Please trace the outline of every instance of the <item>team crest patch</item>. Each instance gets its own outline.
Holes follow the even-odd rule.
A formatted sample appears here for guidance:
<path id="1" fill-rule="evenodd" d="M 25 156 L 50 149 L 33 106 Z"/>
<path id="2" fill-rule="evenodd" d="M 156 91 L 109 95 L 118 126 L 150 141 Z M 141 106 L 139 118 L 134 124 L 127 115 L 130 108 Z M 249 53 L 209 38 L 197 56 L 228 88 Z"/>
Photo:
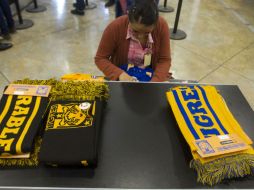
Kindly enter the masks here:
<path id="1" fill-rule="evenodd" d="M 200 149 L 203 153 L 203 154 L 207 155 L 206 154 L 214 153 L 215 152 L 212 147 L 207 140 L 202 140 L 198 142 L 197 143 L 197 144 Z"/>
<path id="2" fill-rule="evenodd" d="M 63 104 L 65 103 L 58 104 L 58 103 L 51 106 L 48 119 L 47 125 L 47 129 L 59 129 L 74 128 L 87 127 L 91 127 L 93 123 L 93 119 L 92 112 L 94 112 L 95 107 L 92 103 L 88 102 L 84 102 L 82 103 L 78 102 L 76 103 L 69 103 Z"/>
<path id="3" fill-rule="evenodd" d="M 38 96 L 39 95 L 47 95 L 48 91 L 49 91 L 49 87 L 47 86 L 39 86 L 36 92 Z"/>

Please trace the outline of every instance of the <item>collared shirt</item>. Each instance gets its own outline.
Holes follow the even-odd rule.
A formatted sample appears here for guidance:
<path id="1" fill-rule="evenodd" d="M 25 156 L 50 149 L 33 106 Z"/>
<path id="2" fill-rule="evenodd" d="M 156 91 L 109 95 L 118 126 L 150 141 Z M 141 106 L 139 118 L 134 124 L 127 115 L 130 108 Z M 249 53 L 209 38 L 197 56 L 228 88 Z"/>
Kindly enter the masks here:
<path id="1" fill-rule="evenodd" d="M 148 40 L 146 45 L 147 46 L 143 48 L 141 43 L 140 42 L 135 36 L 133 30 L 132 30 L 129 25 L 127 32 L 127 34 L 126 39 L 130 39 L 130 44 L 128 54 L 128 64 L 133 64 L 136 66 L 142 67 L 144 64 L 144 55 L 147 54 L 151 54 L 152 52 L 152 45 L 154 42 L 151 33 L 148 34 Z"/>

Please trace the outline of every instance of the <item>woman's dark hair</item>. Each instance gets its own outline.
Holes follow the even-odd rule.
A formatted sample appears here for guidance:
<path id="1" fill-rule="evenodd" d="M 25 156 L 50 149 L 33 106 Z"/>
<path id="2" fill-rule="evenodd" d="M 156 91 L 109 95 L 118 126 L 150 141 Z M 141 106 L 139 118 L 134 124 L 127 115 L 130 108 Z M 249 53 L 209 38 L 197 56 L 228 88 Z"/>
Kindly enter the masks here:
<path id="1" fill-rule="evenodd" d="M 158 19 L 158 12 L 157 3 L 154 1 L 156 0 L 131 0 L 133 1 L 131 5 L 131 6 L 128 7 L 128 15 L 130 22 L 138 22 L 147 26 L 148 26 L 152 25 L 156 23 Z"/>

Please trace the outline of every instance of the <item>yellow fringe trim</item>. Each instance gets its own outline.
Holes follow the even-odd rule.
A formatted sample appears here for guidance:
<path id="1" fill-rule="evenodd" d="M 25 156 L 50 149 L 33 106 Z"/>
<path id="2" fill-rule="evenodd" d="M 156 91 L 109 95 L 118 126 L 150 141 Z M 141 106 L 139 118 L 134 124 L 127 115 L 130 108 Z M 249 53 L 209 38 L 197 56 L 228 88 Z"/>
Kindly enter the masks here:
<path id="1" fill-rule="evenodd" d="M 59 100 L 94 100 L 96 99 L 105 100 L 109 98 L 109 91 L 108 84 L 107 86 L 104 82 L 92 81 L 81 81 L 77 82 L 73 81 L 68 81 L 64 82 L 62 81 L 58 81 L 54 79 L 44 80 L 35 80 L 26 79 L 22 80 L 14 81 L 13 83 L 17 84 L 21 84 L 42 85 L 51 85 L 52 87 L 50 94 L 50 98 L 52 101 Z"/>
<path id="2" fill-rule="evenodd" d="M 239 177 L 243 177 L 247 175 L 253 175 L 254 169 L 254 155 L 248 154 L 239 154 L 237 155 L 229 156 L 221 158 L 216 159 L 216 160 L 203 164 L 198 160 L 192 160 L 190 163 L 190 167 L 196 170 L 197 172 L 198 177 L 197 181 L 211 186 L 221 182 L 222 180 L 227 179 Z"/>
<path id="3" fill-rule="evenodd" d="M 38 155 L 40 148 L 40 146 L 42 141 L 43 140 L 39 137 L 35 139 L 35 147 L 33 152 L 31 153 L 30 158 L 16 158 L 0 159 L 0 166 L 6 167 L 15 166 L 24 167 L 28 167 L 37 166 L 39 163 L 38 159 Z"/>

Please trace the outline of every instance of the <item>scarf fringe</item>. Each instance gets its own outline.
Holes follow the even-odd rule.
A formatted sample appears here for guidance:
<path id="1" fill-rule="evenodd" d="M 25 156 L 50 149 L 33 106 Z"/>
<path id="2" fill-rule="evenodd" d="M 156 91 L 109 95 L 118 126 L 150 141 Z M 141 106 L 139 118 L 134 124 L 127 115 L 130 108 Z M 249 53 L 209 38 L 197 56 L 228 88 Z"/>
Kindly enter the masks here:
<path id="1" fill-rule="evenodd" d="M 243 177 L 247 175 L 253 175 L 254 169 L 254 155 L 248 154 L 237 154 L 239 155 L 234 155 L 216 159 L 216 160 L 206 163 L 202 164 L 199 160 L 192 160 L 190 163 L 190 168 L 194 168 L 197 172 L 198 177 L 197 181 L 211 186 L 221 182 L 222 180 L 227 179 L 239 177 Z"/>
<path id="2" fill-rule="evenodd" d="M 0 161 L 0 166 L 5 167 L 9 167 L 13 166 L 18 167 L 16 166 L 23 167 L 33 167 L 38 165 L 39 163 L 38 159 L 38 155 L 40 148 L 42 140 L 39 136 L 35 141 L 35 146 L 34 150 L 31 154 L 29 158 L 7 158 L 5 159 L 1 158 Z"/>
<path id="3" fill-rule="evenodd" d="M 52 100 L 93 100 L 97 99 L 97 98 L 102 100 L 104 99 L 108 99 L 108 87 L 104 82 L 88 81 L 82 81 L 76 82 L 72 81 L 68 81 L 66 82 L 57 82 L 53 89 L 52 90 Z"/>
<path id="4" fill-rule="evenodd" d="M 109 97 L 109 91 L 108 84 L 107 86 L 104 82 L 92 81 L 66 81 L 66 82 L 55 80 L 57 79 L 41 80 L 35 80 L 26 79 L 22 80 L 18 80 L 12 83 L 18 84 L 22 84 L 41 85 L 51 85 L 52 87 L 51 91 L 50 92 L 50 97 L 51 101 L 62 100 L 96 100 L 94 99 L 107 100 Z"/>

